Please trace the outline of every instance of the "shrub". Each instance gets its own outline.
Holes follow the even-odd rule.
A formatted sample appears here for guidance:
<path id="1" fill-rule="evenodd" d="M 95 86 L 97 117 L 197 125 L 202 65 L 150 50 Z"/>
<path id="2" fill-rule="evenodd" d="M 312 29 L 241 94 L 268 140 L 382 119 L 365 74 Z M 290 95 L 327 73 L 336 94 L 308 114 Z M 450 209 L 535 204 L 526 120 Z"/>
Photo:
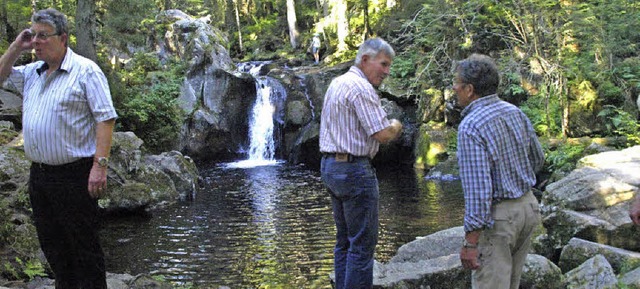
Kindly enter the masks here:
<path id="1" fill-rule="evenodd" d="M 114 99 L 119 116 L 118 129 L 132 131 L 144 141 L 146 150 L 157 153 L 174 149 L 184 115 L 177 103 L 177 98 L 179 97 L 186 68 L 186 64 L 175 61 L 162 65 L 155 56 L 148 54 L 137 54 L 127 68 L 117 73 L 119 83 L 112 88 Z"/>

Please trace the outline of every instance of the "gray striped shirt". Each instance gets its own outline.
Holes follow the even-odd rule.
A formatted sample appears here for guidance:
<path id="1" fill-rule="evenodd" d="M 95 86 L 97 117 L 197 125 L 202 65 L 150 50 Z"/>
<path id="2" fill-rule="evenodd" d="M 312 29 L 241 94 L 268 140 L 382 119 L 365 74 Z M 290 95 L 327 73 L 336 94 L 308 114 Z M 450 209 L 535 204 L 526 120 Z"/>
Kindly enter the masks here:
<path id="1" fill-rule="evenodd" d="M 325 95 L 321 117 L 320 134 L 320 151 L 330 153 L 347 153 L 357 156 L 366 156 L 373 158 L 379 150 L 379 142 L 374 139 L 372 135 L 382 130 L 390 125 L 386 112 L 382 108 L 380 99 L 374 87 L 370 84 L 365 75 L 358 67 L 352 66 L 348 72 L 334 79 L 331 83 Z"/>
<path id="2" fill-rule="evenodd" d="M 80 158 L 94 156 L 96 148 L 96 124 L 117 117 L 112 101 L 106 77 L 99 67 L 94 62 L 75 53 L 68 47 L 66 54 L 60 68 L 49 76 L 46 72 L 47 66 L 42 60 L 23 66 L 17 66 L 13 68 L 9 81 L 19 91 L 23 94 L 23 113 L 22 120 L 24 139 L 24 148 L 26 155 L 31 161 L 53 165 L 58 165 L 72 162 Z"/>

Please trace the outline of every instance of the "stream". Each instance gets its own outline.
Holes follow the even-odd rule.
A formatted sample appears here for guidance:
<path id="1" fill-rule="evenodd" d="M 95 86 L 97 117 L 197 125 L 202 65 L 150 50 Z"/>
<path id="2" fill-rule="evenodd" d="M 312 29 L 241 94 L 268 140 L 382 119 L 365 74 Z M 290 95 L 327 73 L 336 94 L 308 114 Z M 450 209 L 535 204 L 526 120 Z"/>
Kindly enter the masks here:
<path id="1" fill-rule="evenodd" d="M 217 288 L 222 285 L 231 288 L 331 288 L 329 276 L 333 268 L 333 251 L 335 230 L 331 212 L 330 199 L 322 184 L 318 170 L 276 162 L 268 165 L 240 166 L 234 163 L 216 164 L 200 169 L 204 184 L 193 200 L 179 203 L 151 213 L 147 216 L 123 217 L 106 220 L 101 232 L 108 272 L 135 274 L 145 273 L 158 276 L 178 286 L 197 288 Z M 464 202 L 459 181 L 429 181 L 412 169 L 399 171 L 377 168 L 380 185 L 380 229 L 376 257 L 379 262 L 388 262 L 400 246 L 422 236 L 462 224 Z"/>

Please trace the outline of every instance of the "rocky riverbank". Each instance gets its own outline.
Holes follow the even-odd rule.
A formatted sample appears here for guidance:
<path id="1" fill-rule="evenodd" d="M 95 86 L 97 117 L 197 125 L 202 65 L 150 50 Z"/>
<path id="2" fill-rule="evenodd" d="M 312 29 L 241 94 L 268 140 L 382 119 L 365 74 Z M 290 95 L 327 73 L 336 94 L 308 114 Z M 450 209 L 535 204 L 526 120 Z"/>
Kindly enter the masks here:
<path id="1" fill-rule="evenodd" d="M 640 145 L 622 150 L 605 152 L 582 158 L 574 171 L 562 179 L 547 186 L 542 195 L 541 203 L 543 222 L 526 263 L 520 288 L 582 288 L 586 289 L 601 288 L 640 288 L 640 253 L 636 252 L 640 247 L 640 228 L 634 227 L 628 215 L 629 206 L 635 195 L 640 192 Z M 417 239 L 401 247 L 393 258 L 387 263 L 376 263 L 374 283 L 376 288 L 428 288 L 433 289 L 470 288 L 470 271 L 463 270 L 458 255 L 464 234 L 463 227 L 456 227 Z"/>
<path id="2" fill-rule="evenodd" d="M 640 288 L 640 228 L 634 227 L 628 216 L 628 208 L 635 194 L 640 193 L 640 145 L 618 151 L 609 151 L 584 157 L 578 163 L 577 168 L 565 177 L 548 185 L 540 197 L 543 221 L 525 266 L 521 288 L 620 288 Z M 395 256 L 387 263 L 375 263 L 374 288 L 470 288 L 470 271 L 462 269 L 458 254 L 464 233 L 462 227 L 455 227 L 426 236 L 422 236 L 400 248 Z M 142 156 L 134 150 L 137 146 L 119 145 L 120 150 L 113 153 L 128 155 L 110 172 L 121 177 L 151 164 L 161 171 L 172 172 L 166 179 L 177 179 L 169 187 L 182 188 L 172 197 L 177 198 L 190 194 L 197 181 L 197 174 L 188 173 L 174 165 L 168 165 L 184 158 L 175 153 L 164 156 Z M 170 284 L 155 280 L 146 275 L 109 274 L 109 288 L 148 288 L 147 284 L 155 288 L 171 288 Z M 0 163 L 4 167 L 3 171 L 14 182 L 25 179 L 26 170 L 19 169 L 25 162 L 18 156 L 3 151 Z M 53 288 L 53 280 L 38 278 L 29 283 L 0 281 L 0 289 L 11 288 Z M 104 202 L 112 208 L 131 209 L 133 204 L 146 204 L 141 207 L 161 205 L 164 201 L 152 199 L 134 201 L 129 193 L 129 199 Z M 28 217 L 12 214 L 13 223 L 25 222 L 21 226 L 28 226 Z M 136 143 L 134 138 L 125 134 L 117 137 L 130 140 L 125 142 L 120 139 L 116 143 Z M 178 179 L 170 175 L 192 176 Z M 123 171 L 116 167 L 129 168 Z"/>

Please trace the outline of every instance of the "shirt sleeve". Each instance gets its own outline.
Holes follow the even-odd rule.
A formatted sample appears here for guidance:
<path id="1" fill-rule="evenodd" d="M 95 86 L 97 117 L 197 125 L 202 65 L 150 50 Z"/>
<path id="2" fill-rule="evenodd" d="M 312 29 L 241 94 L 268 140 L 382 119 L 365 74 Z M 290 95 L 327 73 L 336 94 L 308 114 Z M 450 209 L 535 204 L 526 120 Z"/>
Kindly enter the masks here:
<path id="1" fill-rule="evenodd" d="M 464 194 L 465 202 L 464 231 L 469 232 L 493 226 L 493 220 L 491 216 L 492 192 L 490 161 L 487 148 L 478 136 L 465 131 L 461 131 L 458 137 L 458 161 Z"/>
<path id="2" fill-rule="evenodd" d="M 370 136 L 386 128 L 389 124 L 386 113 L 382 107 L 378 95 L 373 91 L 362 90 L 359 94 L 355 96 L 354 102 L 354 108 L 362 126 L 366 132 L 368 136 Z"/>
<path id="3" fill-rule="evenodd" d="M 117 118 L 117 114 L 114 107 L 107 79 L 103 72 L 96 66 L 86 70 L 84 84 L 86 91 L 88 100 L 93 114 L 97 122 L 101 122 L 115 118 Z"/>

